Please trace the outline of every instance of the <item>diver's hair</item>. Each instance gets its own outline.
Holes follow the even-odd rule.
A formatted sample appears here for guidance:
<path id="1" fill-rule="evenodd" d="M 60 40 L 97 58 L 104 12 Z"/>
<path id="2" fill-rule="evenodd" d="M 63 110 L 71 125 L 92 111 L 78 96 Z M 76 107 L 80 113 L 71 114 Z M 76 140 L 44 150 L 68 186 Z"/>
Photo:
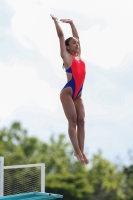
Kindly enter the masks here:
<path id="1" fill-rule="evenodd" d="M 73 37 L 70 37 L 65 40 L 65 45 L 68 46 L 69 46 L 69 43 L 72 38 L 73 40 Z"/>
<path id="2" fill-rule="evenodd" d="M 74 38 L 72 37 L 70 37 L 65 40 L 65 45 L 68 46 L 69 46 L 70 40 Z M 64 62 L 63 64 L 63 69 L 64 67 Z M 68 51 L 68 50 L 67 49 L 67 51 Z"/>

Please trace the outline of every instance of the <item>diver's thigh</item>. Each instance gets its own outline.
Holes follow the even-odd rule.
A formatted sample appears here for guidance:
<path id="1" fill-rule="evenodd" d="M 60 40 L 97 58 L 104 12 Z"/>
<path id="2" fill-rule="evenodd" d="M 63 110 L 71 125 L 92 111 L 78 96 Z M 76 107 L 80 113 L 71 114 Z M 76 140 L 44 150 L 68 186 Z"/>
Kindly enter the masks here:
<path id="1" fill-rule="evenodd" d="M 77 113 L 77 118 L 80 119 L 84 119 L 85 117 L 85 110 L 83 101 L 81 97 L 78 97 L 74 102 L 76 111 Z"/>
<path id="2" fill-rule="evenodd" d="M 67 90 L 70 88 L 66 88 L 62 90 L 60 96 L 61 101 L 64 111 L 65 114 L 67 119 L 68 119 L 69 123 L 71 121 L 76 122 L 77 120 L 77 115 L 75 107 L 75 105 L 71 96 L 71 94 L 70 90 Z"/>

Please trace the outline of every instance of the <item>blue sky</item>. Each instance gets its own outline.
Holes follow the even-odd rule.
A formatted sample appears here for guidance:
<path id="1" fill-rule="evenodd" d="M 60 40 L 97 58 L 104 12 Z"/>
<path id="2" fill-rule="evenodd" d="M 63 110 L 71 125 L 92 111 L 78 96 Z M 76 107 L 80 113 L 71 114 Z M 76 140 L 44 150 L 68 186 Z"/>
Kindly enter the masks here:
<path id="1" fill-rule="evenodd" d="M 64 70 L 62 68 L 62 61 L 60 57 L 60 53 L 59 44 L 53 21 L 50 17 L 50 12 L 59 18 L 69 18 L 73 20 L 79 32 L 82 50 L 82 58 L 86 61 L 87 74 L 83 92 L 83 98 L 85 106 L 86 116 L 86 134 L 85 149 L 89 154 L 96 153 L 98 149 L 102 149 L 104 157 L 114 162 L 119 155 L 123 163 L 127 163 L 127 151 L 133 147 L 133 69 L 133 26 L 133 0 L 83 0 L 85 1 L 77 0 L 48 0 L 0 0 L 0 89 L 1 93 L 0 104 L 0 127 L 6 126 L 9 127 L 16 120 L 21 122 L 23 127 L 28 130 L 29 135 L 33 135 L 47 142 L 52 132 L 56 137 L 60 133 L 65 133 L 67 136 L 67 122 L 63 112 L 59 97 L 60 91 L 66 83 L 66 78 Z M 72 35 L 69 25 L 60 23 L 66 38 Z"/>

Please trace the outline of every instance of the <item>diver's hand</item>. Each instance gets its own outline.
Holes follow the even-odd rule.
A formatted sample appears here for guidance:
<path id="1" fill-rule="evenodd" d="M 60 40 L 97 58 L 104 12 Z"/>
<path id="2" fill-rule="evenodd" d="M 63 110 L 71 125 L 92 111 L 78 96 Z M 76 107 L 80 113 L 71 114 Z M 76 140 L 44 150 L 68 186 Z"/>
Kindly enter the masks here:
<path id="1" fill-rule="evenodd" d="M 57 19 L 54 15 L 50 14 L 51 18 L 55 21 L 58 21 L 58 17 Z"/>
<path id="2" fill-rule="evenodd" d="M 69 23 L 70 25 L 73 21 L 70 19 L 60 19 L 60 21 L 64 23 Z"/>

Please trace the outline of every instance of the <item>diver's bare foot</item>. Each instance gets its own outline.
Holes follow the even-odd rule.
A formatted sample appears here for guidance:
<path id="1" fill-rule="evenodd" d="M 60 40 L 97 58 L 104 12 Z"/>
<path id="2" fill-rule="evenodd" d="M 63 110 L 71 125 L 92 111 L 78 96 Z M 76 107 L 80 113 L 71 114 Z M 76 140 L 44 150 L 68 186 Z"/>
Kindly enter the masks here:
<path id="1" fill-rule="evenodd" d="M 85 163 L 86 164 L 90 163 L 89 162 L 89 161 L 85 154 L 83 153 L 82 153 Z"/>
<path id="2" fill-rule="evenodd" d="M 86 164 L 83 156 L 81 153 L 74 153 L 74 155 L 78 160 L 80 163 L 85 165 Z"/>

